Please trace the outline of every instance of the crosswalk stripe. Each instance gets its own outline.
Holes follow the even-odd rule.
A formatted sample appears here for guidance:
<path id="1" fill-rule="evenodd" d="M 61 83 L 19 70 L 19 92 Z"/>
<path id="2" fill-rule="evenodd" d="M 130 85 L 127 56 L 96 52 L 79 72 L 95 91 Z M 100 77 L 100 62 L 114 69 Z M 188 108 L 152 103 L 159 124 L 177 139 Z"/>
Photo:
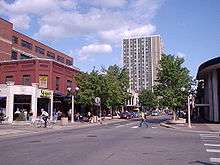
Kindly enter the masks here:
<path id="1" fill-rule="evenodd" d="M 124 125 L 126 125 L 127 126 L 135 124 L 133 123 L 129 123 Z"/>
<path id="2" fill-rule="evenodd" d="M 123 126 L 125 125 L 120 125 L 116 126 L 116 128 L 118 128 Z"/>
<path id="3" fill-rule="evenodd" d="M 207 146 L 218 147 L 220 147 L 220 144 L 207 144 L 207 143 L 203 145 Z"/>
<path id="4" fill-rule="evenodd" d="M 220 150 L 214 149 L 206 149 L 207 153 L 208 152 L 220 153 Z"/>
<path id="5" fill-rule="evenodd" d="M 134 127 L 130 127 L 133 128 L 138 128 L 138 126 L 132 126 Z"/>
<path id="6" fill-rule="evenodd" d="M 220 158 L 210 158 L 210 160 L 209 158 L 210 162 L 215 163 L 220 163 Z"/>

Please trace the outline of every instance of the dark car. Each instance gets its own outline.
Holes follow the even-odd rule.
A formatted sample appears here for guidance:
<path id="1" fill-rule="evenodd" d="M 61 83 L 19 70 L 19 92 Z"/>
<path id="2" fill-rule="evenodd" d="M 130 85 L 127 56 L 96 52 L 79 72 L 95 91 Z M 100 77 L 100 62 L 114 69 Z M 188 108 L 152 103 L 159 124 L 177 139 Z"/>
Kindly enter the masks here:
<path id="1" fill-rule="evenodd" d="M 120 118 L 123 119 L 131 119 L 132 117 L 131 113 L 127 112 L 124 112 L 120 114 Z"/>

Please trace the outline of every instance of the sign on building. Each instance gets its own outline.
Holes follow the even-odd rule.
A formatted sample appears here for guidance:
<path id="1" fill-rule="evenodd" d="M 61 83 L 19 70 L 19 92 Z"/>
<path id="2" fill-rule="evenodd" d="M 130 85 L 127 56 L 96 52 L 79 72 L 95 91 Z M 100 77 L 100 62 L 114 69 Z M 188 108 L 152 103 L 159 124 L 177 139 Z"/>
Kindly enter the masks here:
<path id="1" fill-rule="evenodd" d="M 47 88 L 48 78 L 48 76 L 39 76 L 39 88 Z"/>

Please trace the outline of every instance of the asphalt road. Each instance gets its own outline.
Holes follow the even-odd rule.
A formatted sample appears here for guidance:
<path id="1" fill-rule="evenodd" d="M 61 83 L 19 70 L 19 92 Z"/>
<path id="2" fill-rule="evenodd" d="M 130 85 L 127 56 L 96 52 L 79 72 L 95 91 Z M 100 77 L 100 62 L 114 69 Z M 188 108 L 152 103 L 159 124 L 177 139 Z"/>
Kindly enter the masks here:
<path id="1" fill-rule="evenodd" d="M 160 127 L 159 123 L 162 119 L 154 118 L 150 120 L 150 128 L 138 128 L 138 121 L 131 121 L 114 124 L 72 130 L 68 130 L 38 135 L 27 136 L 8 139 L 1 139 L 0 144 L 1 148 L 0 153 L 0 165 L 184 165 L 186 164 L 211 165 L 209 160 L 210 156 L 201 140 L 201 136 L 199 134 L 193 133 L 182 132 Z"/>

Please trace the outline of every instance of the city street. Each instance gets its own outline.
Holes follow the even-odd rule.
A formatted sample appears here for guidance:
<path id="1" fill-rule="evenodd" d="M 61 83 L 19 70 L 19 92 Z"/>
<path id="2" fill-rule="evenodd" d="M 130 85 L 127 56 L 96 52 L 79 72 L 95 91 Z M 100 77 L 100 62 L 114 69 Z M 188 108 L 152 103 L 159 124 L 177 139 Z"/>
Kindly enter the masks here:
<path id="1" fill-rule="evenodd" d="M 165 118 L 161 117 L 155 117 L 150 119 L 150 128 L 138 128 L 138 121 L 123 121 L 119 123 L 111 123 L 113 124 L 70 130 L 66 130 L 54 132 L 48 132 L 43 134 L 9 138 L 0 140 L 1 151 L 0 158 L 0 165 L 50 165 L 48 164 L 56 165 L 113 165 L 111 164 L 120 165 L 126 164 L 137 165 L 158 165 L 162 164 L 169 165 L 200 164 L 209 165 L 213 164 L 209 161 L 218 161 L 216 158 L 220 157 L 216 146 L 209 146 L 212 144 L 220 143 L 220 138 L 214 135 L 182 132 L 170 129 L 160 127 L 159 124 Z"/>

